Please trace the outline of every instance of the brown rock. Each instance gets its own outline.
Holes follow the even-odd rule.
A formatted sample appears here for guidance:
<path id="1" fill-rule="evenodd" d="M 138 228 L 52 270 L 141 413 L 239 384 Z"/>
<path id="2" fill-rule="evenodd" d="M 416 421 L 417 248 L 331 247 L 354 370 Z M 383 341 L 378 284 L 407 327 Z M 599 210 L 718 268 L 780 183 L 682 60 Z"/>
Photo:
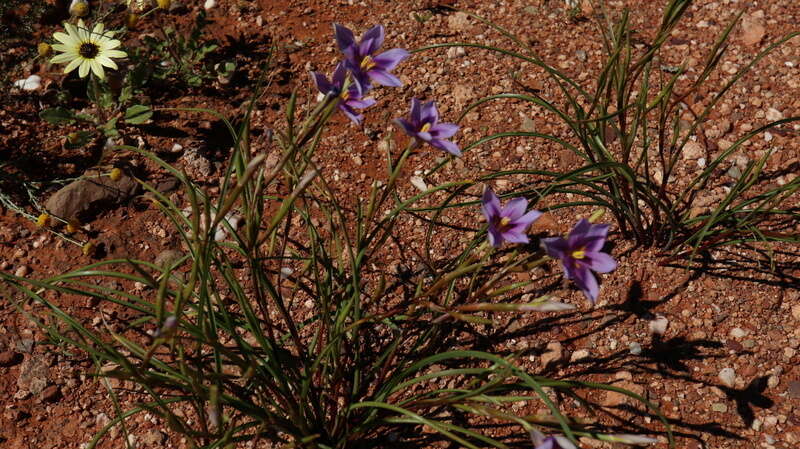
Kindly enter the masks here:
<path id="1" fill-rule="evenodd" d="M 41 398 L 43 402 L 54 402 L 58 401 L 61 397 L 61 391 L 57 385 L 51 385 L 43 390 L 41 394 Z"/>
<path id="2" fill-rule="evenodd" d="M 745 45 L 753 46 L 759 44 L 765 36 L 766 32 L 764 21 L 764 11 L 757 11 L 755 12 L 744 16 L 741 23 L 742 29 L 742 40 Z"/>
<path id="3" fill-rule="evenodd" d="M 5 367 L 12 366 L 18 364 L 22 360 L 22 356 L 20 354 L 13 351 L 5 351 L 0 353 L 0 366 Z"/>
<path id="4" fill-rule="evenodd" d="M 52 214 L 65 219 L 78 219 L 82 217 L 96 215 L 103 208 L 120 205 L 136 194 L 139 189 L 139 183 L 123 173 L 115 182 L 105 173 L 92 168 L 85 173 L 82 178 L 67 185 L 51 196 L 45 204 L 47 210 Z"/>

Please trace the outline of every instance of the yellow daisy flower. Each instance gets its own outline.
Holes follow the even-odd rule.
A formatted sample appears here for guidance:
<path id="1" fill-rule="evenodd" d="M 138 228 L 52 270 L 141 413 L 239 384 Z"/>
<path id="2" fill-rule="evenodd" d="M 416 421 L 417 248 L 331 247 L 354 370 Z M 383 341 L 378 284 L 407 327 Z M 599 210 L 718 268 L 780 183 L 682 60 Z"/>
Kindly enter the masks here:
<path id="1" fill-rule="evenodd" d="M 120 40 L 112 39 L 114 33 L 110 31 L 104 31 L 103 23 L 97 23 L 91 31 L 86 26 L 83 21 L 79 20 L 77 26 L 69 23 L 63 24 L 67 33 L 57 32 L 53 36 L 59 43 L 52 46 L 53 50 L 60 52 L 49 61 L 56 64 L 67 63 L 63 73 L 68 73 L 78 67 L 80 77 L 86 77 L 91 70 L 99 79 L 105 79 L 104 66 L 113 69 L 118 69 L 117 65 L 111 58 L 123 58 L 128 57 L 126 53 L 117 49 L 121 44 Z"/>

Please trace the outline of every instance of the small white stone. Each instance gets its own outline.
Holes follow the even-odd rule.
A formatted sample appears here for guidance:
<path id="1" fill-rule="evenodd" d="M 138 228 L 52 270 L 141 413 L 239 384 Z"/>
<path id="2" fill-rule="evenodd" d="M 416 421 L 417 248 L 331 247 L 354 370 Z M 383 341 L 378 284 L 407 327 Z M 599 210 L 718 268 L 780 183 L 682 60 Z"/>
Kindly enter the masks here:
<path id="1" fill-rule="evenodd" d="M 216 0 L 206 0 L 204 4 L 204 8 L 205 10 L 209 10 L 215 7 L 217 3 Z"/>
<path id="2" fill-rule="evenodd" d="M 729 388 L 733 388 L 735 384 L 735 372 L 732 368 L 728 367 L 727 368 L 723 368 L 720 372 L 718 376 L 720 380 L 723 384 Z"/>
<path id="3" fill-rule="evenodd" d="M 729 334 L 731 337 L 739 339 L 742 338 L 747 335 L 746 331 L 740 328 L 737 327 L 730 330 Z"/>
<path id="4" fill-rule="evenodd" d="M 774 108 L 769 108 L 766 113 L 766 119 L 769 121 L 776 121 L 780 120 L 784 118 L 784 116 L 782 112 Z"/>
<path id="5" fill-rule="evenodd" d="M 20 265 L 15 272 L 15 276 L 19 277 L 23 277 L 27 275 L 29 272 L 28 268 L 24 265 Z"/>
<path id="6" fill-rule="evenodd" d="M 584 349 L 580 349 L 571 354 L 570 361 L 573 362 L 588 358 L 590 354 L 588 350 Z"/>
<path id="7" fill-rule="evenodd" d="M 411 184 L 418 189 L 423 192 L 427 191 L 428 187 L 422 177 L 418 176 L 411 176 L 410 179 Z"/>
<path id="8" fill-rule="evenodd" d="M 18 80 L 14 82 L 14 87 L 18 88 L 25 91 L 33 91 L 39 89 L 41 86 L 41 77 L 37 75 L 31 75 L 26 79 Z"/>
<path id="9" fill-rule="evenodd" d="M 641 345 L 637 342 L 631 342 L 629 345 L 629 350 L 632 355 L 639 355 L 642 353 L 642 349 Z"/>
<path id="10" fill-rule="evenodd" d="M 650 321 L 648 326 L 651 334 L 662 335 L 665 333 L 669 323 L 668 319 L 664 316 L 658 315 L 655 319 Z"/>
<path id="11" fill-rule="evenodd" d="M 697 160 L 697 164 L 700 169 L 701 167 L 701 169 L 706 167 L 706 162 L 707 162 L 705 158 L 702 157 Z"/>
<path id="12" fill-rule="evenodd" d="M 172 146 L 171 151 L 173 153 L 177 153 L 183 150 L 183 146 L 178 143 L 176 143 Z"/>

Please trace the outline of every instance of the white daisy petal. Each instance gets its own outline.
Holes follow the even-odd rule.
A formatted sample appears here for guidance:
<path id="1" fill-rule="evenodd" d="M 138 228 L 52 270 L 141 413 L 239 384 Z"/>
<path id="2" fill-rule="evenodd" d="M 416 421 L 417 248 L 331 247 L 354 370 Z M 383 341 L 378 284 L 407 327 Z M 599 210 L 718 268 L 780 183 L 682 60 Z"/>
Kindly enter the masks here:
<path id="1" fill-rule="evenodd" d="M 118 40 L 112 39 L 111 40 L 107 40 L 102 42 L 102 49 L 105 50 L 109 50 L 114 49 L 120 46 L 121 44 L 122 43 Z"/>
<path id="2" fill-rule="evenodd" d="M 92 30 L 92 34 L 95 35 L 103 35 L 103 33 L 104 25 L 101 23 L 96 23 L 93 29 Z"/>
<path id="3" fill-rule="evenodd" d="M 55 40 L 56 40 L 66 45 L 73 45 L 77 42 L 74 38 L 74 37 L 69 34 L 64 33 L 60 32 L 56 32 L 53 36 Z"/>
<path id="4" fill-rule="evenodd" d="M 116 63 L 110 58 L 104 54 L 100 54 L 95 58 L 97 62 L 98 62 L 102 65 L 116 70 L 118 67 Z"/>
<path id="5" fill-rule="evenodd" d="M 87 76 L 90 70 L 91 66 L 91 61 L 86 59 L 84 59 L 80 62 L 79 71 L 79 77 L 83 78 Z"/>
<path id="6" fill-rule="evenodd" d="M 74 59 L 65 67 L 64 72 L 65 74 L 70 72 L 74 70 L 76 68 L 82 63 L 82 59 L 78 58 L 77 58 L 75 59 Z"/>
<path id="7" fill-rule="evenodd" d="M 57 64 L 66 63 L 75 59 L 75 55 L 68 53 L 63 53 L 56 55 L 50 59 L 51 64 L 52 63 Z"/>
<path id="8" fill-rule="evenodd" d="M 117 50 L 106 50 L 108 51 L 103 51 L 102 54 L 111 58 L 125 58 L 127 57 L 127 53 Z"/>
<path id="9" fill-rule="evenodd" d="M 95 59 L 90 61 L 91 69 L 94 74 L 101 80 L 105 78 L 105 74 L 103 68 L 101 64 L 98 60 Z"/>

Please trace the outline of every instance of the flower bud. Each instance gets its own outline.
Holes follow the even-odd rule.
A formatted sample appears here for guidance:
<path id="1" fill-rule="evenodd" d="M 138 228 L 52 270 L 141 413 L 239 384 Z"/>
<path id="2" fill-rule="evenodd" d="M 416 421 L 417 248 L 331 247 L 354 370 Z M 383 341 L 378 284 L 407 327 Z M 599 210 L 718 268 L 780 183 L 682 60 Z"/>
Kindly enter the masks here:
<path id="1" fill-rule="evenodd" d="M 171 0 L 157 0 L 158 7 L 163 9 L 167 9 L 169 8 L 171 4 Z"/>
<path id="2" fill-rule="evenodd" d="M 46 42 L 40 42 L 37 47 L 39 56 L 42 57 L 46 57 L 48 56 L 52 53 L 52 49 L 51 45 Z"/>
<path id="3" fill-rule="evenodd" d="M 95 250 L 95 246 L 90 242 L 86 242 L 82 247 L 82 252 L 84 256 L 89 256 L 93 255 Z"/>
<path id="4" fill-rule="evenodd" d="M 118 168 L 114 168 L 110 171 L 109 176 L 112 181 L 118 181 L 122 175 L 122 171 Z"/>
<path id="5" fill-rule="evenodd" d="M 129 13 L 126 19 L 126 25 L 128 29 L 135 29 L 135 28 L 139 21 L 140 17 L 139 15 L 134 13 Z"/>
<path id="6" fill-rule="evenodd" d="M 89 6 L 87 0 L 73 0 L 70 6 L 69 10 L 70 14 L 76 17 L 83 17 L 87 15 L 89 10 Z"/>
<path id="7" fill-rule="evenodd" d="M 38 227 L 46 227 L 48 226 L 50 222 L 50 218 L 49 214 L 45 213 L 41 213 L 37 218 L 37 219 L 36 223 Z"/>

